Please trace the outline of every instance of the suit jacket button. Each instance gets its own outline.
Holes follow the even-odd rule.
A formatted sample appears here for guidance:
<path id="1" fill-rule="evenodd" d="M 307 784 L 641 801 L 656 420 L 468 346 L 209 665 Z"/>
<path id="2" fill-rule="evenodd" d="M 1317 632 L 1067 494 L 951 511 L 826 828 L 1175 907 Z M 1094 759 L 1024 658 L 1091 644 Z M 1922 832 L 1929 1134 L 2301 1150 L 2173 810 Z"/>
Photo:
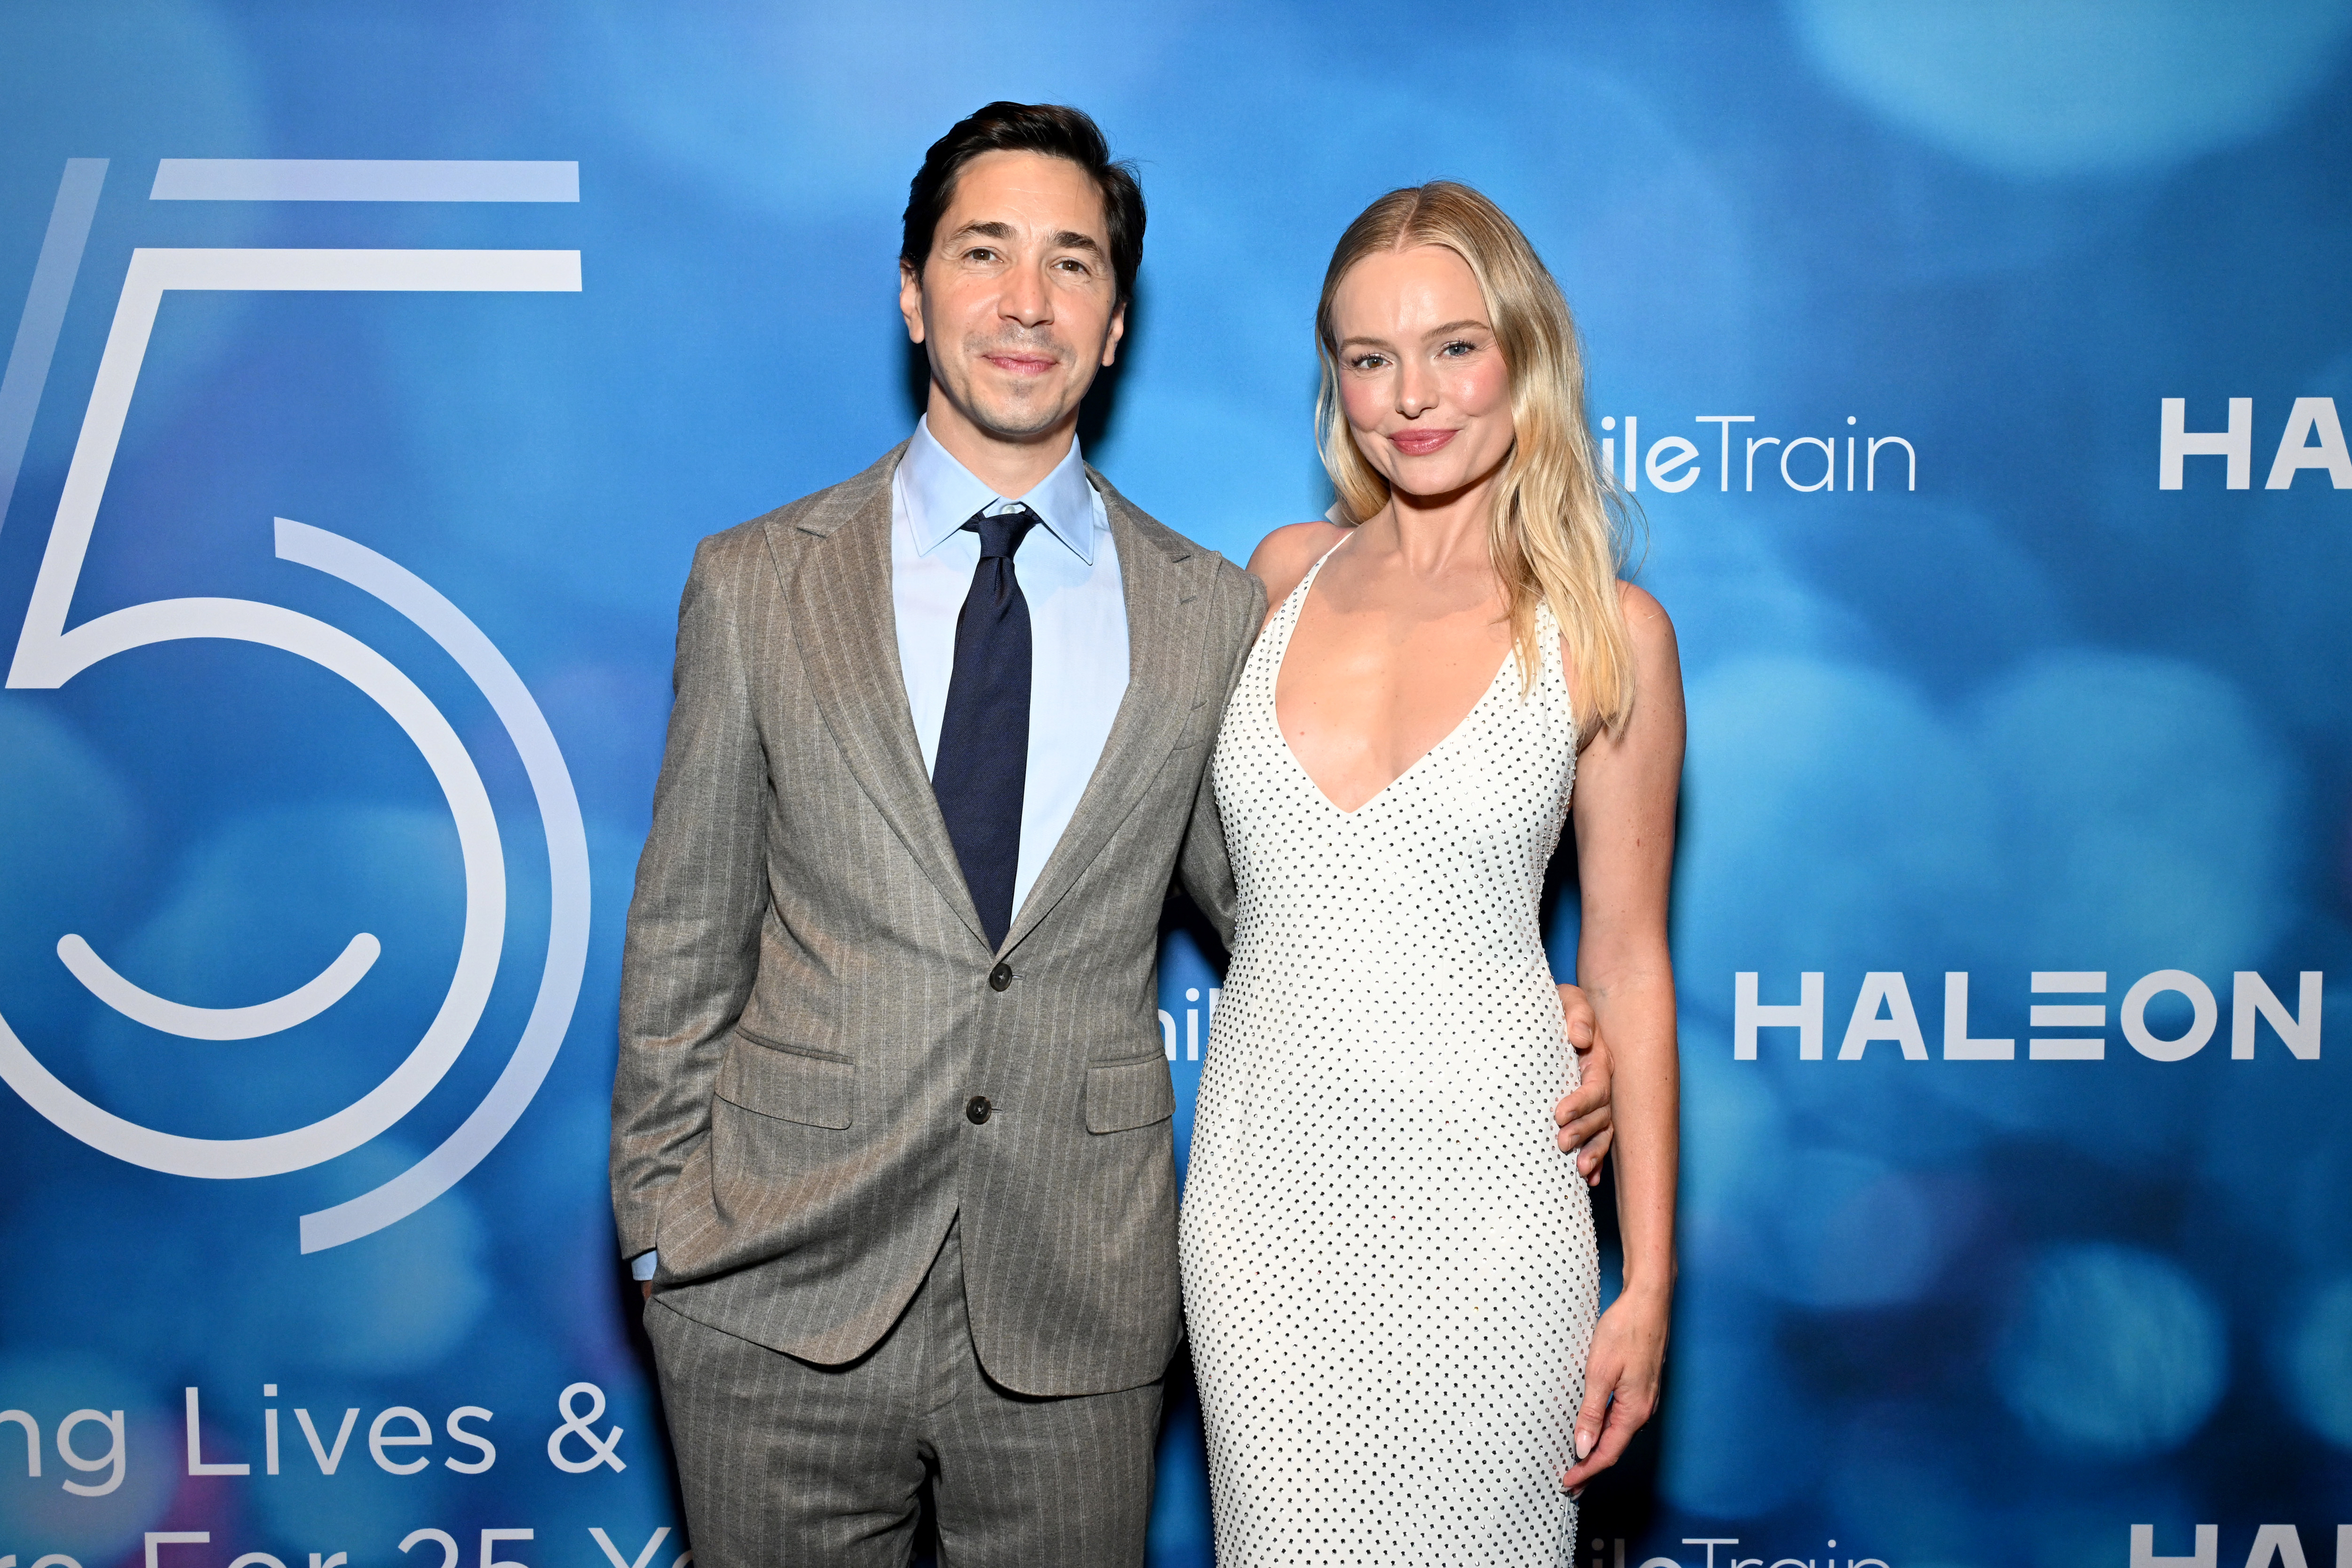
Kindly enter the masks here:
<path id="1" fill-rule="evenodd" d="M 991 1101 L 985 1096 L 974 1096 L 968 1101 L 965 1110 L 966 1118 L 974 1125 L 985 1124 L 990 1118 L 992 1108 Z"/>
<path id="2" fill-rule="evenodd" d="M 999 992 L 1008 989 L 1013 977 L 1008 963 L 999 962 L 988 976 L 988 982 L 992 988 Z"/>

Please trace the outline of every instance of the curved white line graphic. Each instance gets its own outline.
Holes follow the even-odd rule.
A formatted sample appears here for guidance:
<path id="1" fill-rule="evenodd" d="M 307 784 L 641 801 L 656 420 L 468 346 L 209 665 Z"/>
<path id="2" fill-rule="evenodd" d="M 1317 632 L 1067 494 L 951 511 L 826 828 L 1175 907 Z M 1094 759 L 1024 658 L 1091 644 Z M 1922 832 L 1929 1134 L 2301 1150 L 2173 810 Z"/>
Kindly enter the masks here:
<path id="1" fill-rule="evenodd" d="M 382 1134 L 417 1105 L 449 1070 L 468 1040 L 492 989 L 503 946 L 507 895 L 503 854 L 495 815 L 482 779 L 455 730 L 422 690 L 383 656 L 337 628 L 281 607 L 234 600 L 183 599 L 150 602 L 109 612 L 37 649 L 35 673 L 19 685 L 59 687 L 83 670 L 120 653 L 180 640 L 212 639 L 260 643 L 308 660 L 350 682 L 402 727 L 437 779 L 457 830 L 466 888 L 466 911 L 455 974 L 439 1010 L 406 1059 L 373 1090 L 341 1110 L 303 1128 L 243 1139 L 205 1139 L 164 1133 L 121 1118 L 85 1099 L 44 1066 L 0 1018 L 0 1076 L 37 1112 L 79 1140 L 128 1163 L 171 1174 L 210 1179 L 247 1179 L 302 1169 L 342 1155 Z"/>
<path id="2" fill-rule="evenodd" d="M 78 934 L 68 934 L 59 939 L 56 951 L 66 967 L 99 999 L 138 1024 L 184 1038 L 213 1040 L 248 1040 L 283 1031 L 312 1019 L 341 999 L 367 973 L 381 954 L 380 941 L 371 934 L 361 932 L 324 970 L 296 990 L 268 1001 L 239 1008 L 216 1009 L 190 1006 L 155 996 L 114 971 Z"/>
<path id="3" fill-rule="evenodd" d="M 590 929 L 591 874 L 582 812 L 562 752 L 547 721 L 517 672 L 479 628 L 443 595 L 406 569 L 356 542 L 294 520 L 277 518 L 276 547 L 278 557 L 340 578 L 382 601 L 432 637 L 475 683 L 503 724 L 526 769 L 541 819 L 549 860 L 550 904 L 548 942 L 537 998 L 512 1055 L 483 1101 L 441 1145 L 400 1176 L 337 1206 L 301 1216 L 301 1250 L 307 1253 L 340 1245 L 390 1225 L 428 1204 L 467 1175 L 511 1129 L 533 1098 L 564 1041 L 582 982 Z"/>

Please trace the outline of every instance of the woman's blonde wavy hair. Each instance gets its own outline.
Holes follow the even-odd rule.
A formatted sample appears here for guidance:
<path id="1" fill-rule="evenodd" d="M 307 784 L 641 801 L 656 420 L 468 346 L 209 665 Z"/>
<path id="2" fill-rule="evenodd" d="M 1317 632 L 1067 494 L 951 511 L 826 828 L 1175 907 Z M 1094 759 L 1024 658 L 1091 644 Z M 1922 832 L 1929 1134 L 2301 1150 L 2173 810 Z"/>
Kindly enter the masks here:
<path id="1" fill-rule="evenodd" d="M 1370 255 L 1427 243 L 1460 255 L 1476 279 L 1508 371 L 1515 443 L 1495 486 L 1487 531 L 1491 560 L 1506 591 L 1522 682 L 1531 687 L 1540 668 L 1537 606 L 1549 601 L 1563 632 L 1586 705 L 1604 728 L 1622 730 L 1634 700 L 1633 655 L 1617 581 L 1625 559 L 1623 496 L 1600 461 L 1585 419 L 1583 366 L 1573 319 L 1559 286 L 1514 222 L 1481 193 L 1456 182 L 1440 181 L 1391 192 L 1372 203 L 1341 235 L 1328 268 L 1316 319 L 1322 372 L 1318 404 L 1318 447 L 1348 518 L 1360 523 L 1390 502 L 1390 485 L 1357 446 L 1341 402 L 1334 301 L 1341 279 Z"/>

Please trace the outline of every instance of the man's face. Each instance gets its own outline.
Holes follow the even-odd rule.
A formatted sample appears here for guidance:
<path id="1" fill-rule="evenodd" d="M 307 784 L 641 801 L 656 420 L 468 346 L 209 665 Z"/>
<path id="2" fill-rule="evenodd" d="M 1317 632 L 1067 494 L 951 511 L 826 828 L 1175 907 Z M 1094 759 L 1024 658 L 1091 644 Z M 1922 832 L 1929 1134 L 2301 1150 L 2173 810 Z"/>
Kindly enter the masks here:
<path id="1" fill-rule="evenodd" d="M 1024 152 L 990 152 L 973 158 L 960 173 L 919 275 L 902 263 L 901 307 L 912 340 L 927 346 L 933 379 L 934 424 L 942 401 L 982 435 L 1021 443 L 1045 435 L 1070 420 L 1098 368 L 1111 364 L 1125 325 L 1110 263 L 1103 199 L 1085 170 L 1068 160 Z"/>

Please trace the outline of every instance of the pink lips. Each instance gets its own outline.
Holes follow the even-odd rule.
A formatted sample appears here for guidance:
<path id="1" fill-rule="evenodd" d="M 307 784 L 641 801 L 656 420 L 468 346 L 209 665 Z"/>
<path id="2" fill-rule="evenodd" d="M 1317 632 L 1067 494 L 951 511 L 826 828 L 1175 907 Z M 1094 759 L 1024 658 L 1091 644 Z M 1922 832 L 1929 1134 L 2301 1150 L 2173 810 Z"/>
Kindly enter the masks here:
<path id="1" fill-rule="evenodd" d="M 1042 374 L 1051 370 L 1056 361 L 1049 358 L 1010 355 L 987 355 L 991 363 L 1010 373 L 1034 375 Z"/>
<path id="2" fill-rule="evenodd" d="M 1433 454 L 1451 441 L 1457 433 L 1454 430 L 1415 430 L 1397 433 L 1389 438 L 1393 445 L 1404 455 L 1418 456 Z"/>

